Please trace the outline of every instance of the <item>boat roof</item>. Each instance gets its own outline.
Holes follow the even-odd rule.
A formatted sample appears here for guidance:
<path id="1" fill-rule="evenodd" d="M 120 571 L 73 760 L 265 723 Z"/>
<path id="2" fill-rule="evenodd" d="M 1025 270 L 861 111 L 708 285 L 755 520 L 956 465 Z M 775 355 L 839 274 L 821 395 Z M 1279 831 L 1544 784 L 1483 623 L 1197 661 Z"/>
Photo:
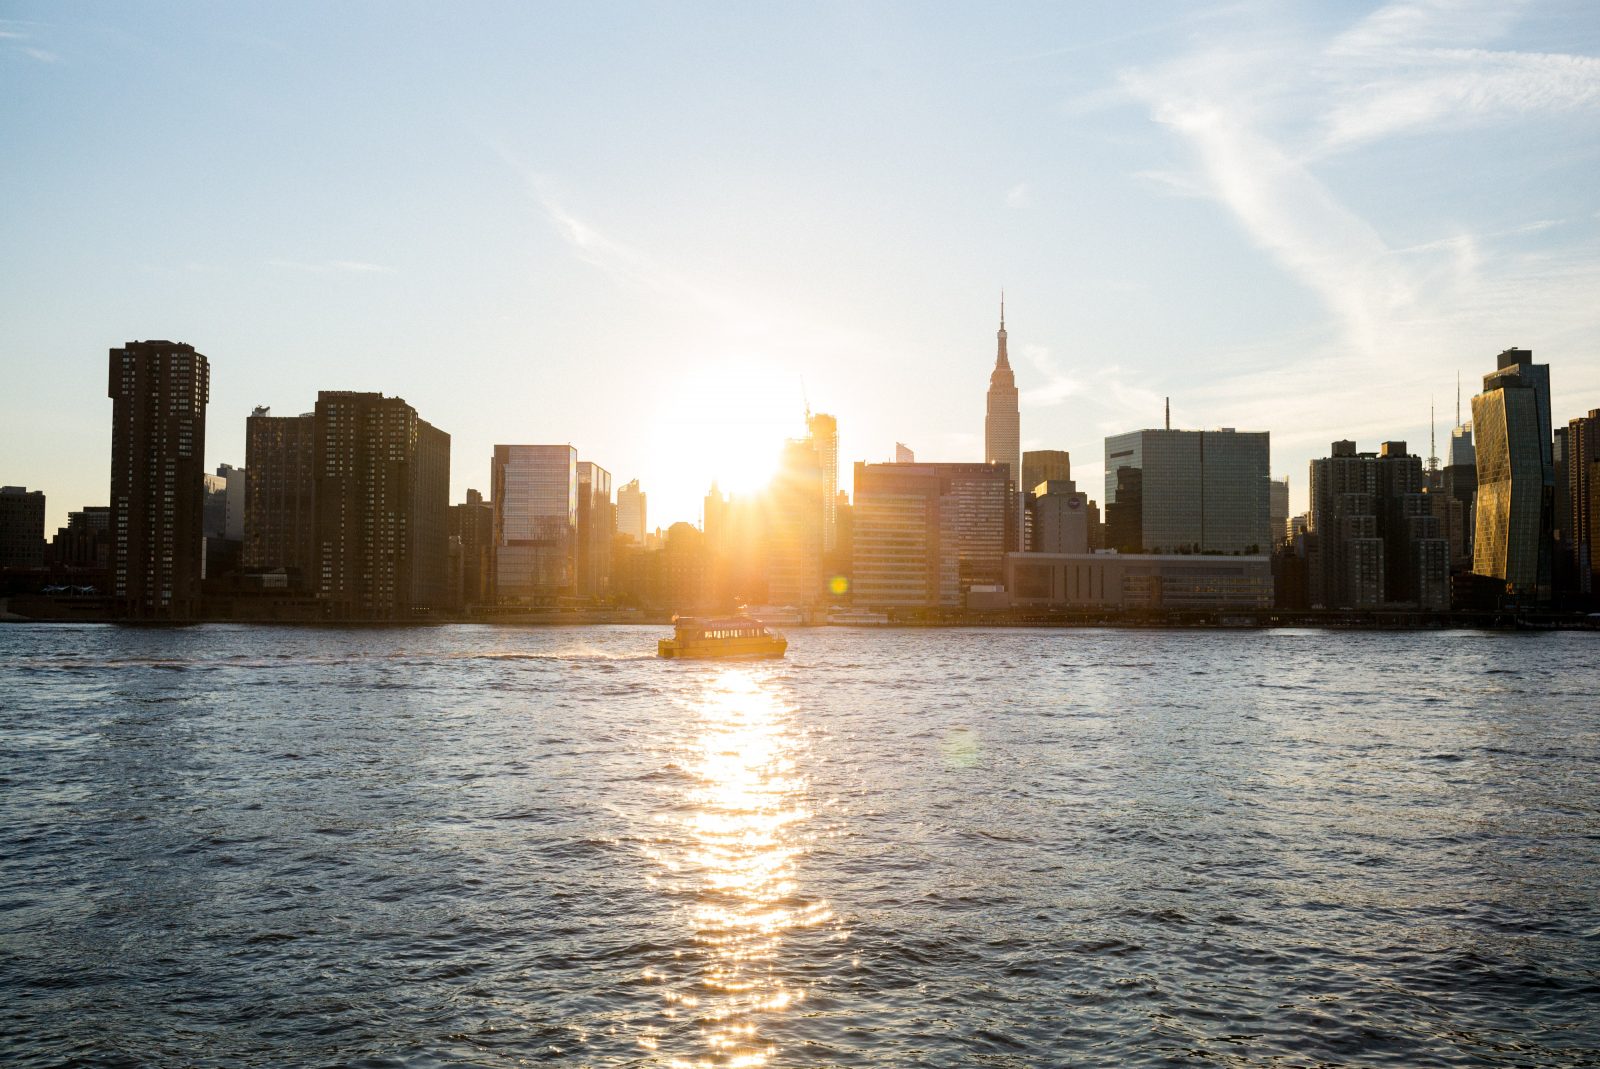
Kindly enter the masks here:
<path id="1" fill-rule="evenodd" d="M 758 628 L 763 627 L 762 623 L 753 617 L 740 615 L 742 616 L 710 617 L 677 617 L 674 622 L 679 627 L 698 627 L 708 629 Z"/>

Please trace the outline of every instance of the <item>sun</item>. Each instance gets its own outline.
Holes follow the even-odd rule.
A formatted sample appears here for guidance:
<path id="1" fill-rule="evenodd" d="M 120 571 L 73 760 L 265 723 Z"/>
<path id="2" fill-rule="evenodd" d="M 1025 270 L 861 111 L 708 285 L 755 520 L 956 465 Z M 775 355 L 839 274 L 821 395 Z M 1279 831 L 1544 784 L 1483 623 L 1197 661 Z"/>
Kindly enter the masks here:
<path id="1" fill-rule="evenodd" d="M 655 486 L 646 489 L 660 494 L 663 506 L 674 511 L 657 513 L 665 519 L 680 519 L 698 515 L 696 503 L 703 499 L 713 480 L 722 492 L 753 493 L 765 487 L 775 473 L 784 440 L 804 435 L 805 401 L 799 375 L 754 357 L 718 360 L 687 372 L 657 405 L 654 418 Z M 679 514 L 686 503 L 691 510 Z"/>

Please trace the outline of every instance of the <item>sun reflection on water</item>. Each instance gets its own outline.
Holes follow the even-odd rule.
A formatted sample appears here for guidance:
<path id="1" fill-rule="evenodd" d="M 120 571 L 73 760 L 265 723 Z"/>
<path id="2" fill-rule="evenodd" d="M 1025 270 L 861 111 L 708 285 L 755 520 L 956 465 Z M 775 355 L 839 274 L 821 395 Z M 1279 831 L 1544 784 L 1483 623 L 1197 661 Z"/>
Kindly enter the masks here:
<path id="1" fill-rule="evenodd" d="M 683 1069 L 764 1066 L 776 1055 L 776 1046 L 761 1034 L 760 1022 L 805 1000 L 805 990 L 784 978 L 779 957 L 785 937 L 796 930 L 824 923 L 832 916 L 826 904 L 800 895 L 794 876 L 805 843 L 800 829 L 811 815 L 804 805 L 804 784 L 795 767 L 796 737 L 790 725 L 790 711 L 754 669 L 728 669 L 709 682 L 693 709 L 699 718 L 695 736 L 680 761 L 691 782 L 676 812 L 659 818 L 667 825 L 656 856 L 665 873 L 657 884 L 682 896 L 693 949 L 680 955 L 672 974 L 650 977 L 665 982 L 668 1019 L 693 1021 L 700 1048 L 693 1057 L 670 1056 L 666 1064 Z M 645 1034 L 639 1045 L 654 1052 L 666 1043 L 663 1035 Z"/>

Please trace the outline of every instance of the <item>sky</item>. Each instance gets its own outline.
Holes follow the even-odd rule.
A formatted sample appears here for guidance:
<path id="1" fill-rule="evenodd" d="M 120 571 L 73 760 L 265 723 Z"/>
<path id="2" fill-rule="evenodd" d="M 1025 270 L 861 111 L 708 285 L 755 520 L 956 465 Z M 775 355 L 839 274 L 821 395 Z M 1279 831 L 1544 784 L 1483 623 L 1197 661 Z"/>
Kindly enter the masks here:
<path id="1" fill-rule="evenodd" d="M 1600 408 L 1600 23 L 1593 0 L 1356 3 L 674 4 L 41 4 L 0 0 L 0 479 L 47 492 L 49 530 L 109 494 L 108 349 L 139 338 L 187 341 L 211 359 L 206 464 L 244 464 L 244 420 L 258 404 L 284 415 L 311 410 L 319 388 L 399 394 L 452 437 L 452 501 L 486 488 L 493 444 L 562 442 L 650 495 L 650 526 L 698 520 L 706 486 L 753 482 L 810 408 L 838 416 L 843 486 L 855 460 L 890 460 L 899 440 L 924 460 L 981 461 L 984 403 L 1003 287 L 1025 448 L 1069 449 L 1078 485 L 1101 499 L 1104 436 L 1159 425 L 1169 396 L 1174 427 L 1270 431 L 1273 474 L 1291 478 L 1293 510 L 1305 509 L 1307 463 L 1336 439 L 1401 440 L 1426 457 L 1432 405 L 1443 455 L 1461 381 L 1464 407 L 1501 349 L 1523 346 L 1549 366 L 1557 422 Z"/>

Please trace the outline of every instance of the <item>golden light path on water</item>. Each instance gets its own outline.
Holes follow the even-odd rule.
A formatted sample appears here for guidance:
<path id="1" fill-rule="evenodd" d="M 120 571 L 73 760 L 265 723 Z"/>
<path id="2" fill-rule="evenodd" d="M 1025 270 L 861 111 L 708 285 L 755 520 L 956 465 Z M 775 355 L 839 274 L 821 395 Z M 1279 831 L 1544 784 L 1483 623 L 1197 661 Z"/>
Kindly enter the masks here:
<path id="1" fill-rule="evenodd" d="M 660 1050 L 670 1041 L 663 1035 L 641 1035 L 640 1046 L 660 1052 L 675 1069 L 728 1069 L 768 1065 L 778 1051 L 762 1034 L 762 1022 L 799 1004 L 806 991 L 783 980 L 780 959 L 787 934 L 830 920 L 827 904 L 800 897 L 795 879 L 796 863 L 805 846 L 800 830 L 811 814 L 804 805 L 804 781 L 796 769 L 797 738 L 791 720 L 793 712 L 764 681 L 761 668 L 731 668 L 710 680 L 694 705 L 694 736 L 680 759 L 691 784 L 681 806 L 657 819 L 667 824 L 656 857 L 665 872 L 660 882 L 681 892 L 694 950 L 680 955 L 672 975 L 661 975 L 670 1019 L 693 1019 L 695 1051 Z"/>

